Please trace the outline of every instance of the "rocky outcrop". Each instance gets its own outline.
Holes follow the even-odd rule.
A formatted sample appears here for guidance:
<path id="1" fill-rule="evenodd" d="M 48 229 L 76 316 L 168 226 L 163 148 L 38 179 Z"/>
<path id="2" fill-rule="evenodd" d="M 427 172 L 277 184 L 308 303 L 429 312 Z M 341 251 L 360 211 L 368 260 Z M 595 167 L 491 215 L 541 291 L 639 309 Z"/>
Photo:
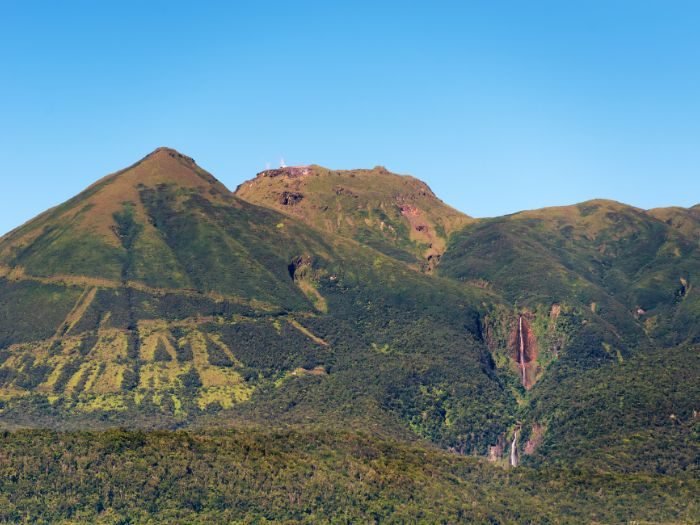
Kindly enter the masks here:
<path id="1" fill-rule="evenodd" d="M 540 425 L 539 423 L 535 423 L 532 427 L 530 432 L 530 436 L 528 440 L 525 444 L 523 448 L 523 454 L 528 455 L 532 455 L 542 443 L 544 436 L 545 430 L 544 426 Z"/>
<path id="2" fill-rule="evenodd" d="M 297 192 L 284 191 L 280 195 L 278 200 L 280 204 L 287 206 L 291 206 L 295 205 L 301 201 L 304 197 L 303 193 Z"/>
<path id="3" fill-rule="evenodd" d="M 497 462 L 502 459 L 506 446 L 505 435 L 500 435 L 496 444 L 488 447 L 488 461 L 493 462 Z"/>
<path id="4" fill-rule="evenodd" d="M 402 215 L 408 217 L 416 217 L 420 215 L 420 211 L 417 207 L 410 205 L 402 205 L 401 204 L 400 209 Z"/>
<path id="5" fill-rule="evenodd" d="M 690 290 L 690 286 L 688 282 L 685 278 L 681 277 L 679 281 L 680 287 L 676 290 L 675 297 L 676 301 L 678 302 L 684 299 L 686 295 Z"/>
<path id="6" fill-rule="evenodd" d="M 426 259 L 426 264 L 424 270 L 429 273 L 435 269 L 439 263 L 441 255 L 437 253 L 429 254 Z"/>
<path id="7" fill-rule="evenodd" d="M 257 174 L 257 178 L 261 178 L 266 177 L 271 178 L 285 176 L 289 178 L 296 178 L 308 175 L 312 172 L 311 166 L 290 166 L 288 167 L 283 167 L 275 169 L 271 169 L 263 171 Z"/>
<path id="8" fill-rule="evenodd" d="M 559 317 L 561 313 L 561 305 L 556 303 L 555 303 L 551 305 L 550 314 L 550 318 L 552 321 L 556 321 Z"/>
<path id="9" fill-rule="evenodd" d="M 309 255 L 304 255 L 293 258 L 288 266 L 288 271 L 290 276 L 293 281 L 295 281 L 303 277 L 312 266 L 312 259 Z"/>
<path id="10" fill-rule="evenodd" d="M 515 379 L 528 391 L 532 388 L 551 361 L 558 358 L 560 351 L 565 343 L 565 337 L 558 327 L 563 324 L 559 317 L 564 315 L 563 307 L 547 305 L 546 310 L 541 306 L 533 311 L 526 309 L 495 308 L 482 319 L 482 334 L 484 341 L 490 350 L 496 367 L 502 370 Z M 481 287 L 488 287 L 488 283 L 484 282 Z"/>
<path id="11" fill-rule="evenodd" d="M 333 190 L 336 195 L 341 196 L 347 196 L 355 198 L 359 197 L 357 194 L 350 190 L 344 187 L 340 186 L 336 186 Z"/>

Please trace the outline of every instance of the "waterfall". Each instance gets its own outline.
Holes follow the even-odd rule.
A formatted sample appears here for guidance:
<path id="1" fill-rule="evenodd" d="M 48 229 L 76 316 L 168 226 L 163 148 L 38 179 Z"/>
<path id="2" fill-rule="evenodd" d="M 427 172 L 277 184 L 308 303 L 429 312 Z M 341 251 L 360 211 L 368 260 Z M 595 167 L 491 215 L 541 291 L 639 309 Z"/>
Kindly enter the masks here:
<path id="1" fill-rule="evenodd" d="M 521 373 L 521 378 L 523 386 L 526 386 L 526 382 L 527 378 L 526 376 L 525 355 L 525 345 L 522 328 L 522 314 L 519 318 L 519 326 L 518 330 L 519 338 L 519 365 Z"/>
<path id="2" fill-rule="evenodd" d="M 510 459 L 510 465 L 513 467 L 517 467 L 519 462 L 519 458 L 517 449 L 518 429 L 516 428 L 514 432 L 513 440 L 511 444 Z"/>

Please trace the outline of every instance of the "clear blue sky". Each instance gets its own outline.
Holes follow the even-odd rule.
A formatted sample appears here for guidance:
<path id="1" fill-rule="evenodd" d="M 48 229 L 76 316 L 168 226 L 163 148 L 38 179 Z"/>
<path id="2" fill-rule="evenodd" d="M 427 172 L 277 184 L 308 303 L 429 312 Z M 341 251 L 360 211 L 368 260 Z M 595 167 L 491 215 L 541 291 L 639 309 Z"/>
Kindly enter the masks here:
<path id="1" fill-rule="evenodd" d="M 288 164 L 315 163 L 335 168 L 383 166 L 424 179 L 448 203 L 474 216 L 490 216 L 543 206 L 572 203 L 596 197 L 612 198 L 642 207 L 697 204 L 700 193 L 700 1 L 499 1 L 415 2 L 288 1 L 284 2 L 64 1 L 0 0 L 0 234 L 49 207 L 64 201 L 101 176 L 130 164 L 158 146 L 169 145 L 191 156 L 231 188 L 284 156 Z"/>

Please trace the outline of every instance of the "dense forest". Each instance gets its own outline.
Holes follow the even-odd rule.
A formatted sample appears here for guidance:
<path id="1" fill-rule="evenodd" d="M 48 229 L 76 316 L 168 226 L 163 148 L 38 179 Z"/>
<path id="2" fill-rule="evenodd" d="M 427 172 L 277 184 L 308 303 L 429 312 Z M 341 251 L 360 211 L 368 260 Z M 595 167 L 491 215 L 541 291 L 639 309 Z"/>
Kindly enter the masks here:
<path id="1" fill-rule="evenodd" d="M 0 469 L 0 519 L 4 522 L 63 523 L 348 523 L 617 523 L 638 521 L 693 522 L 700 511 L 697 496 L 700 484 L 696 478 L 637 473 L 633 476 L 576 468 L 519 468 L 511 471 L 474 458 L 398 441 L 378 439 L 365 433 L 333 432 L 321 429 L 262 431 L 251 427 L 213 432 L 111 431 L 61 433 L 37 431 L 4 432 Z"/>

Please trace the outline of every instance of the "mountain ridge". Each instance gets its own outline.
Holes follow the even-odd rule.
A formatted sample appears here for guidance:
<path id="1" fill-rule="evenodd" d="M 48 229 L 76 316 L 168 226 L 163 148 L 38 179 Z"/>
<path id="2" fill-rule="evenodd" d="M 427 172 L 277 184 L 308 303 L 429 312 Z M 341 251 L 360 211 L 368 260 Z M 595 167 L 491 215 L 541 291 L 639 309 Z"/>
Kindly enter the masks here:
<path id="1" fill-rule="evenodd" d="M 496 422 L 508 417 L 507 410 L 492 412 L 508 401 L 497 380 L 484 367 L 487 350 L 478 339 L 478 304 L 490 293 L 423 275 L 403 263 L 346 237 L 326 237 L 296 220 L 241 200 L 213 185 L 202 186 L 196 166 L 167 150 L 160 150 L 134 166 L 105 179 L 0 243 L 2 317 L 0 321 L 0 395 L 5 397 L 4 418 L 27 424 L 34 418 L 58 426 L 78 424 L 99 413 L 107 421 L 169 426 L 209 418 L 207 410 L 224 410 L 238 417 L 257 419 L 262 411 L 293 422 L 303 418 L 303 410 L 286 410 L 278 404 L 284 395 L 329 398 L 312 409 L 315 417 L 330 421 L 325 412 L 346 411 L 350 419 L 376 418 L 387 428 L 405 429 L 406 421 L 414 417 L 421 395 L 409 378 L 415 375 L 429 385 L 461 369 L 463 376 L 453 378 L 454 387 L 466 389 L 480 385 L 485 397 L 476 412 L 490 413 Z M 414 432 L 466 448 L 485 448 L 498 423 L 481 424 L 468 439 L 441 421 L 436 429 L 416 419 Z M 351 407 L 341 408 L 344 397 L 328 394 L 365 381 L 373 362 L 384 371 Z M 38 323 L 28 324 L 32 312 L 49 308 Z M 401 318 L 414 322 L 413 334 L 402 329 Z M 118 197 L 101 206 L 105 191 Z M 428 351 L 436 341 L 443 339 L 445 348 Z M 297 389 L 311 381 L 312 394 Z M 470 419 L 461 401 L 454 406 Z M 48 398 L 50 408 L 40 406 Z"/>
<path id="2" fill-rule="evenodd" d="M 391 436 L 419 440 L 464 454 L 478 454 L 499 463 L 547 464 L 548 458 L 574 460 L 560 450 L 582 427 L 568 424 L 576 403 L 554 408 L 551 401 L 564 383 L 598 408 L 587 418 L 573 418 L 595 429 L 598 444 L 612 439 L 599 417 L 612 396 L 622 400 L 638 377 L 635 364 L 649 371 L 667 354 L 669 367 L 679 372 L 700 341 L 700 298 L 694 281 L 700 270 L 699 226 L 692 209 L 643 210 L 605 199 L 474 220 L 443 204 L 422 181 L 379 169 L 334 171 L 314 165 L 265 171 L 233 193 L 189 157 L 161 147 L 129 167 L 102 178 L 74 197 L 0 238 L 0 417 L 8 424 L 74 428 L 130 424 L 158 428 L 229 422 L 373 426 Z M 661 410 L 656 391 L 636 390 L 644 408 L 627 414 L 629 433 L 645 427 L 643 411 Z M 689 443 L 691 426 L 663 427 L 667 438 Z M 687 455 L 678 451 L 668 456 L 668 471 L 688 471 Z M 693 420 L 690 400 L 681 395 L 676 403 L 683 420 Z M 679 376 L 683 385 L 692 383 L 693 373 Z M 580 444 L 593 459 L 599 451 Z"/>
<path id="3" fill-rule="evenodd" d="M 302 495 L 278 492 L 274 503 L 258 498 L 269 479 L 289 480 L 286 473 L 267 476 L 270 458 L 284 457 L 308 493 L 331 508 L 343 508 L 363 522 L 396 515 L 397 493 L 415 492 L 404 484 L 408 467 L 427 489 L 421 495 L 426 520 L 552 521 L 565 514 L 601 520 L 688 519 L 693 510 L 679 511 L 697 484 L 700 378 L 700 224 L 696 209 L 665 208 L 648 211 L 603 199 L 476 220 L 443 204 L 423 182 L 382 169 L 333 171 L 314 165 L 267 171 L 232 192 L 188 157 L 161 147 L 129 167 L 102 178 L 77 195 L 0 238 L 0 429 L 11 432 L 4 445 L 11 468 L 49 488 L 57 474 L 28 460 L 40 449 L 63 465 L 74 460 L 71 449 L 55 455 L 57 430 L 102 471 L 110 461 L 159 454 L 160 479 L 188 479 L 182 459 L 206 442 L 208 453 L 231 444 L 247 451 L 245 463 L 235 454 L 225 456 L 220 471 L 264 472 L 240 499 L 243 508 L 230 512 L 202 499 L 214 468 L 198 464 L 196 495 L 161 500 L 179 517 L 207 508 L 210 516 L 240 518 L 252 504 L 266 517 L 313 521 L 311 514 L 285 510 Z M 339 503 L 324 487 L 334 481 L 356 487 L 358 471 L 368 484 L 362 502 Z M 100 503 L 72 505 L 91 518 L 113 504 L 83 484 L 79 492 Z M 64 502 L 49 491 L 53 507 L 41 516 L 63 515 Z M 457 496 L 435 498 L 456 481 L 461 488 Z M 472 502 L 475 493 L 466 487 L 478 487 L 489 509 Z M 11 475 L 0 483 L 14 491 L 23 480 Z M 362 455 L 350 466 L 338 450 Z M 119 483 L 141 494 L 120 470 Z M 416 467 L 429 457 L 429 476 Z M 157 452 L 154 443 L 167 443 L 167 453 Z M 139 496 L 125 504 L 138 509 Z"/>
<path id="4" fill-rule="evenodd" d="M 373 168 L 341 169 L 330 169 L 313 163 L 301 166 L 288 166 L 263 170 L 254 177 L 238 184 L 235 189 L 231 190 L 210 174 L 197 165 L 194 159 L 169 146 L 160 146 L 132 164 L 102 177 L 98 179 L 72 198 L 63 203 L 49 208 L 35 217 L 1 235 L 0 241 L 12 235 L 26 224 L 52 212 L 102 184 L 111 180 L 126 172 L 134 169 L 148 160 L 161 159 L 169 157 L 180 160 L 206 174 L 202 179 L 216 185 L 218 189 L 225 193 L 238 194 L 248 185 L 257 179 L 266 177 L 269 173 L 277 173 L 281 175 L 300 170 L 319 171 L 328 173 L 349 174 L 360 172 L 371 173 L 380 175 L 385 174 L 405 178 L 414 182 L 421 186 L 448 209 L 452 210 L 470 219 L 478 221 L 492 219 L 500 216 L 471 217 L 467 213 L 444 203 L 425 182 L 411 175 L 399 175 L 392 172 L 383 166 L 377 166 Z M 556 205 L 511 212 L 499 217 L 505 217 L 522 213 L 561 209 L 577 206 L 605 202 L 636 209 L 653 215 L 661 213 L 675 211 L 688 212 L 700 209 L 700 203 L 693 206 L 685 207 L 674 205 L 649 208 L 642 208 L 619 201 L 598 197 L 576 203 L 564 205 Z"/>

